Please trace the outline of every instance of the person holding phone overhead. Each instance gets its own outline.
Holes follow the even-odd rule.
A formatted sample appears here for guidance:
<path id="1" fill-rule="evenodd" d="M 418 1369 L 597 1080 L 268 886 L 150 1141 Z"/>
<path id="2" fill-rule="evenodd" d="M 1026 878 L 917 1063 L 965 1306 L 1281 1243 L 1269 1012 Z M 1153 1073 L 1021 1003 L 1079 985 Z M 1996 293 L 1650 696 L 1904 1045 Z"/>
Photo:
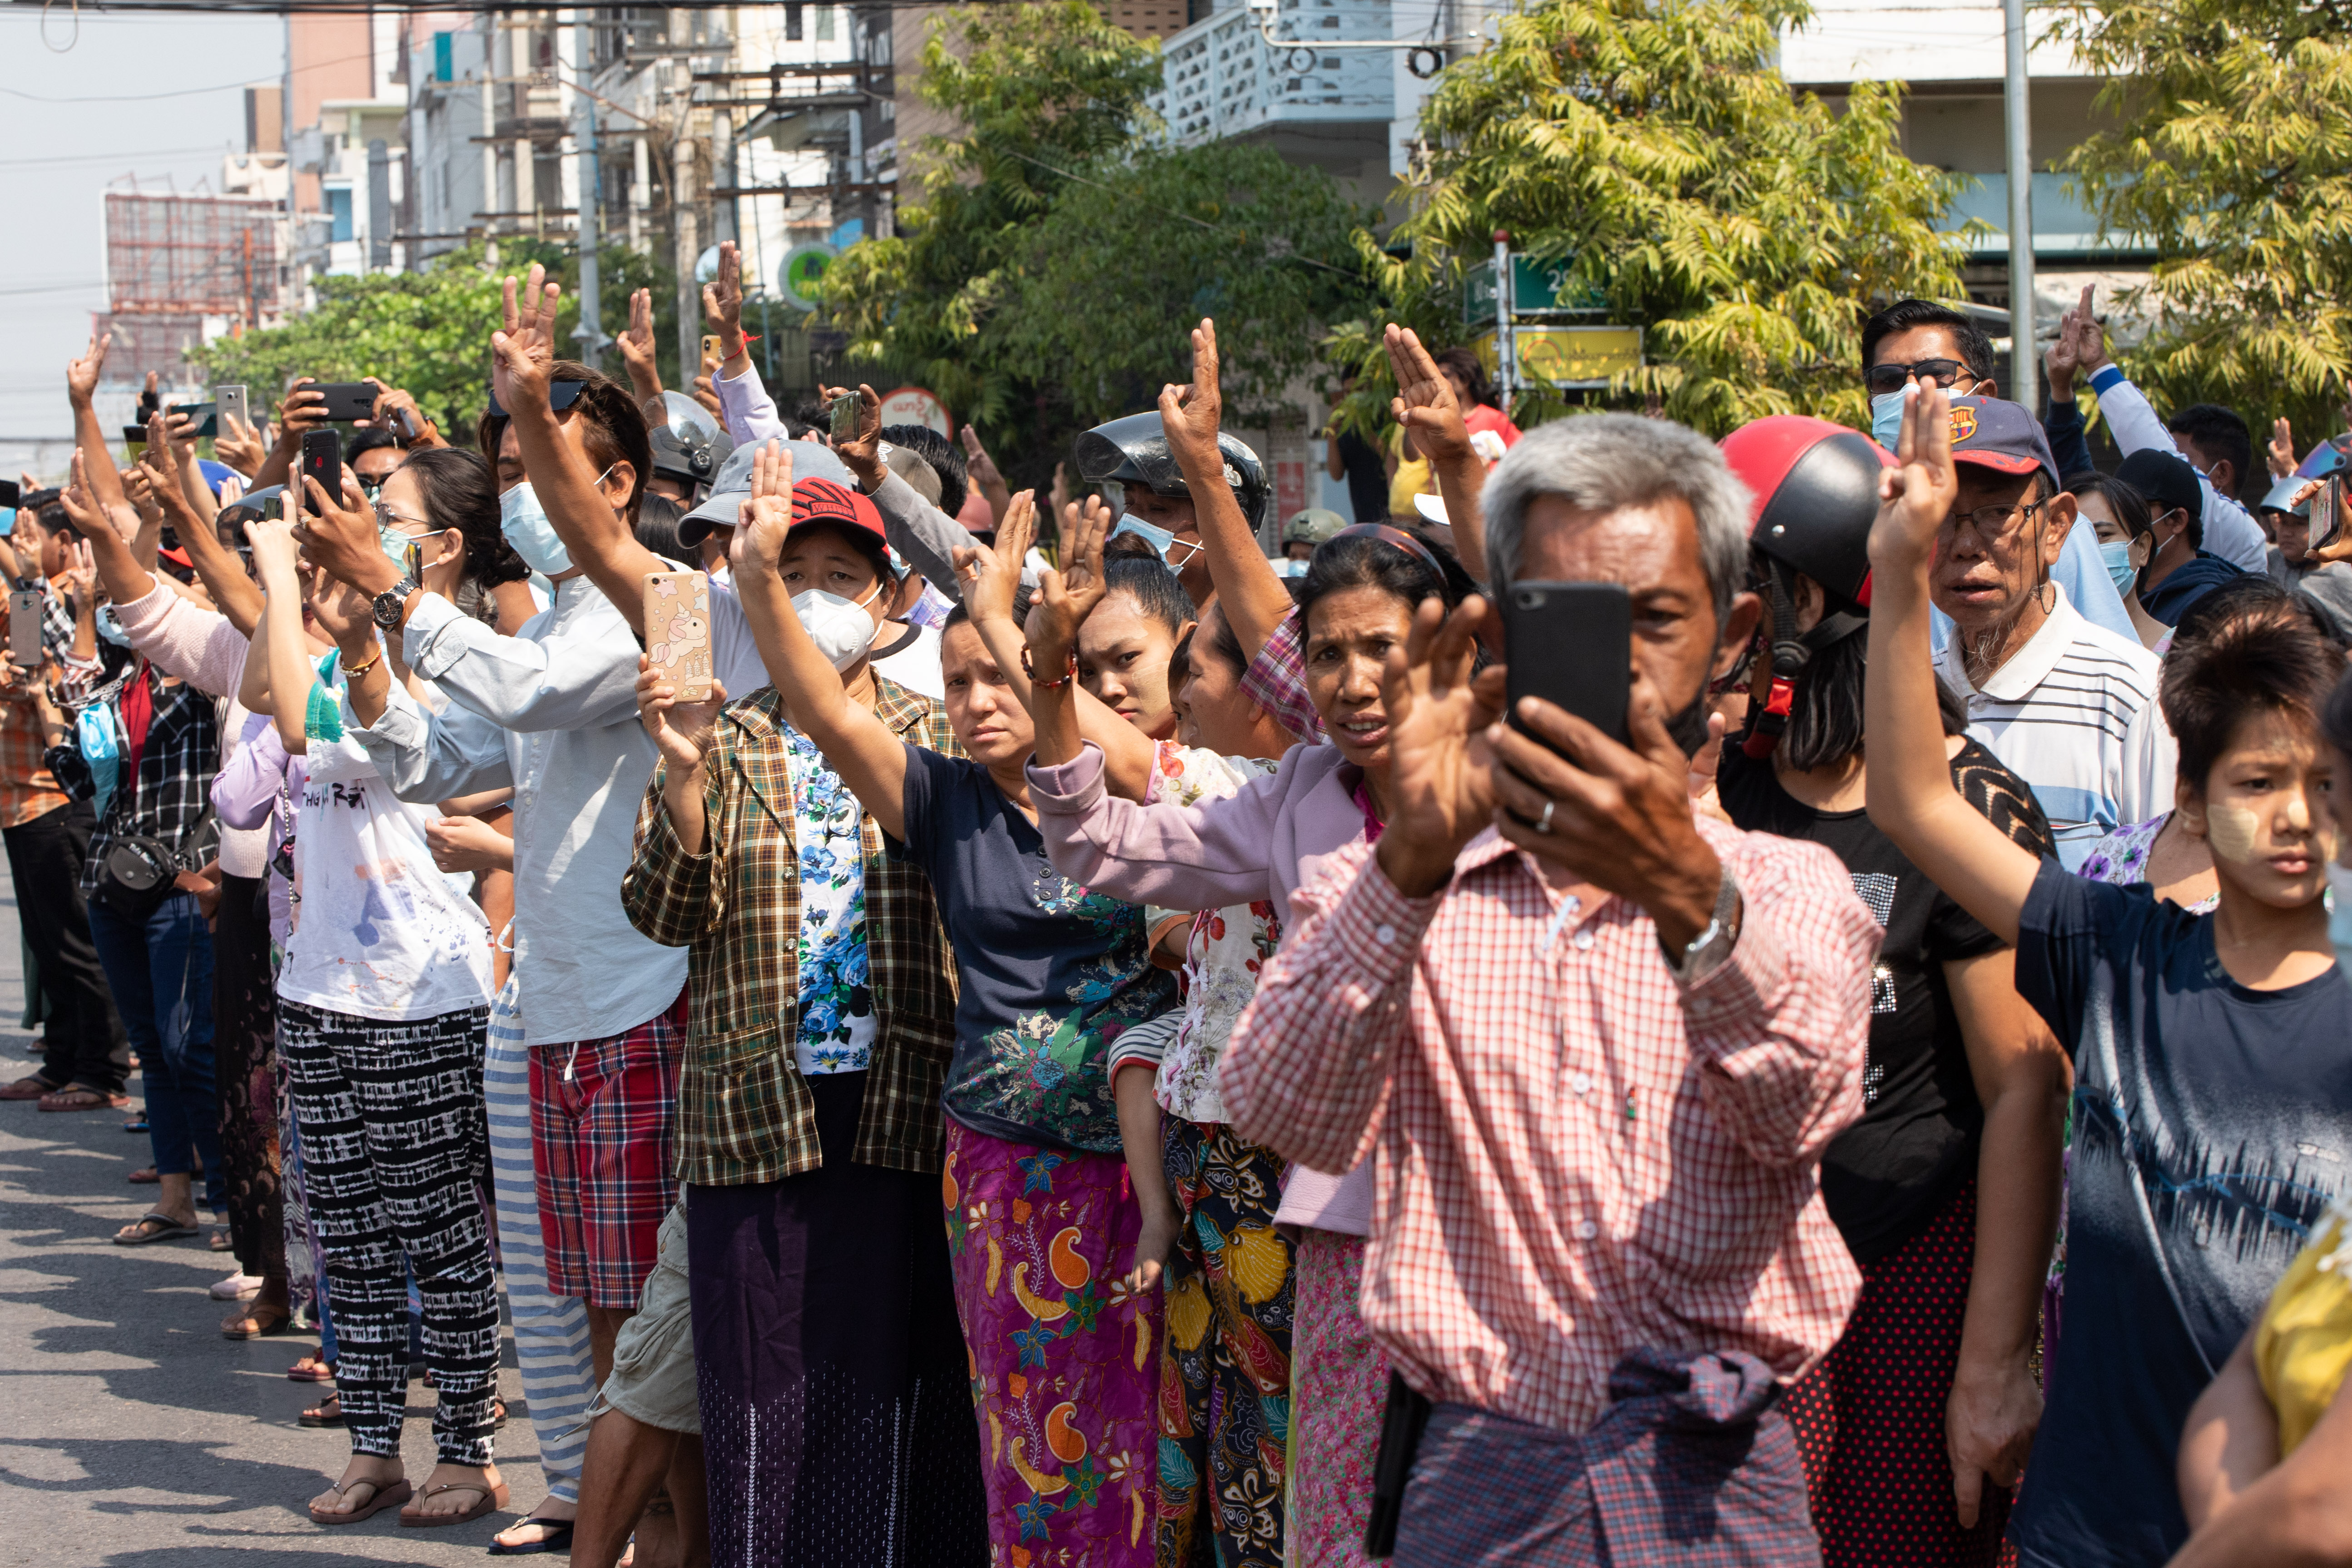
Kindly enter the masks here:
<path id="1" fill-rule="evenodd" d="M 1316 861 L 1290 903 L 1296 921 L 1228 1047 L 1219 1080 L 1234 1125 L 1296 1160 L 1340 1169 L 1376 1145 L 1377 1219 L 1363 1280 L 1363 1315 L 1410 1387 L 1434 1404 L 1402 1492 L 1393 1560 L 1403 1568 L 1514 1562 L 1512 1542 L 1542 1533 L 1563 1545 L 1562 1561 L 1817 1563 L 1801 1468 L 1776 1387 L 1835 1341 L 1860 1284 L 1818 1190 L 1822 1149 L 1859 1113 L 1877 924 L 1832 854 L 1694 816 L 1689 756 L 1708 732 L 1708 686 L 1738 661 L 1761 608 L 1748 591 L 1747 496 L 1711 443 L 1667 421 L 1606 414 L 1545 426 L 1527 435 L 1487 478 L 1486 555 L 1499 595 L 1521 582 L 1617 582 L 1627 594 L 1633 634 L 1624 745 L 1543 697 L 1524 697 L 1505 718 L 1505 671 L 1474 668 L 1485 602 L 1420 605 L 1408 638 L 1383 660 L 1386 832 Z"/>

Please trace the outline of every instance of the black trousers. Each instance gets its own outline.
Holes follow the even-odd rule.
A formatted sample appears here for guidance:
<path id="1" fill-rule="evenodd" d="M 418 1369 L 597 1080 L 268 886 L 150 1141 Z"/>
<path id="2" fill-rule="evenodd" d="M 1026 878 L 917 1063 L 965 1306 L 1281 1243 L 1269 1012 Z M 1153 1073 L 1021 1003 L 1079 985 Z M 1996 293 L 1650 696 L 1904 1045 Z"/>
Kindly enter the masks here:
<path id="1" fill-rule="evenodd" d="M 215 1073 L 230 1236 L 241 1271 L 254 1277 L 282 1280 L 287 1272 L 275 1081 L 277 1011 L 266 893 L 261 879 L 225 875 L 214 933 Z"/>
<path id="2" fill-rule="evenodd" d="M 96 820 L 89 803 L 76 802 L 1 832 L 15 887 L 20 924 L 38 966 L 41 988 L 52 1005 L 45 1034 L 47 1049 L 40 1078 L 59 1087 L 76 1084 L 114 1094 L 125 1089 L 129 1063 L 128 1040 L 93 943 L 79 881 Z"/>

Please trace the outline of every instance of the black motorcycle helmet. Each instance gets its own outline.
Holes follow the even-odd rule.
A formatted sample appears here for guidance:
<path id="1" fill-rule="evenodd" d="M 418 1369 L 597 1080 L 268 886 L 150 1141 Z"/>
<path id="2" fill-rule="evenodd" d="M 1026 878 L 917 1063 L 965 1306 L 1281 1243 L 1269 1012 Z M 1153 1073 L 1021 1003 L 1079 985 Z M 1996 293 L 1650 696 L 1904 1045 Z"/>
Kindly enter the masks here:
<path id="1" fill-rule="evenodd" d="M 1168 445 L 1160 415 L 1153 410 L 1113 420 L 1084 432 L 1076 440 L 1076 454 L 1082 479 L 1091 484 L 1111 482 L 1147 489 L 1161 496 L 1189 496 L 1189 487 Z M 1272 493 L 1264 464 L 1247 445 L 1222 430 L 1217 437 L 1226 481 L 1234 492 L 1246 523 L 1255 531 L 1261 528 Z"/>
<path id="2" fill-rule="evenodd" d="M 708 487 L 734 450 L 733 440 L 701 406 L 677 394 L 666 393 L 647 403 L 648 431 L 653 469 L 700 489 Z"/>

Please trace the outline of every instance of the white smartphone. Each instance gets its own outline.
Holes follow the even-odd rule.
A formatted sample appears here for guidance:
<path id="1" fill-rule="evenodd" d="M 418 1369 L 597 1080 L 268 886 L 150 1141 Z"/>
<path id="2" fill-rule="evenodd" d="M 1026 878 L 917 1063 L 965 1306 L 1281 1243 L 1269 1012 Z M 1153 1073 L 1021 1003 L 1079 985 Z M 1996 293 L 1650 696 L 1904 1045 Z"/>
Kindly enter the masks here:
<path id="1" fill-rule="evenodd" d="M 247 402 L 247 388 L 243 385 L 220 385 L 214 389 L 218 419 L 217 427 L 223 435 L 229 434 L 228 418 L 232 416 L 249 432 L 252 428 Z"/>

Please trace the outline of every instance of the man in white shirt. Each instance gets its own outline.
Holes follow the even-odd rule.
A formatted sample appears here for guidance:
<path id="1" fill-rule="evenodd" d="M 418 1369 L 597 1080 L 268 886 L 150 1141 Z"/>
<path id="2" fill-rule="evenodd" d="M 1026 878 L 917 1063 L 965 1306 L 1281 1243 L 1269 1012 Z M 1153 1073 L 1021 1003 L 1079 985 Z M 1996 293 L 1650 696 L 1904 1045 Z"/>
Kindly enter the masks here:
<path id="1" fill-rule="evenodd" d="M 2156 703 L 2158 660 L 2138 644 L 2084 620 L 2049 574 L 2075 514 L 2074 497 L 2063 491 L 2040 425 L 2027 409 L 2001 400 L 1969 396 L 1951 399 L 1953 449 L 1961 488 L 1939 541 L 1931 584 L 1933 603 L 1955 623 L 1955 634 L 1937 655 L 1938 674 L 1965 700 L 1972 735 L 2031 785 L 2057 837 L 2061 860 L 2072 869 L 2105 832 L 2157 816 L 2172 805 L 2174 749 Z"/>

